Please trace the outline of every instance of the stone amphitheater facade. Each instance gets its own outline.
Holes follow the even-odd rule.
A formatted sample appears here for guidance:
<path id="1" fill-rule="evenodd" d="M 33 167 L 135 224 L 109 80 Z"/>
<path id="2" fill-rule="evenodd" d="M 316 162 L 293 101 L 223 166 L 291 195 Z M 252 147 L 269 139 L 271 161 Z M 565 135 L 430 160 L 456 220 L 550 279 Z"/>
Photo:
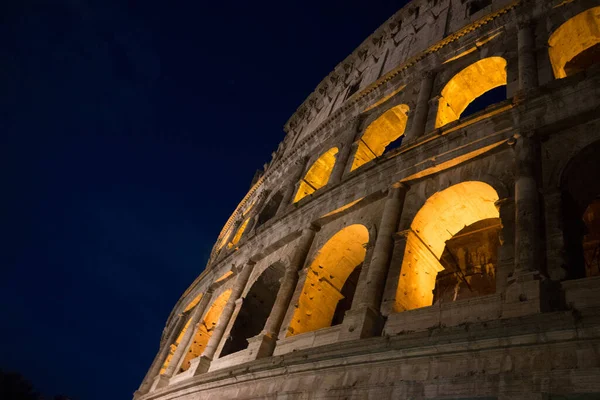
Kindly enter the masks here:
<path id="1" fill-rule="evenodd" d="M 600 66 L 600 0 L 414 0 L 391 17 L 323 80 L 285 125 L 286 136 L 227 222 L 217 240 L 205 270 L 181 297 L 168 319 L 155 359 L 134 398 L 139 399 L 573 399 L 600 399 Z M 484 104 L 492 90 L 504 98 Z M 470 104 L 483 100 L 479 110 L 469 111 Z"/>

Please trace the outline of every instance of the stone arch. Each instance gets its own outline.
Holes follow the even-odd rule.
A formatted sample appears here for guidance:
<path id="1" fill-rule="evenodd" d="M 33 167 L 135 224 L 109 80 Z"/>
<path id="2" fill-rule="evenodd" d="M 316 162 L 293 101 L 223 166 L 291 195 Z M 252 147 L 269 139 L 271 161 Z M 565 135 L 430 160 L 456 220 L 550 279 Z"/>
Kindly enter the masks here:
<path id="1" fill-rule="evenodd" d="M 310 167 L 300 182 L 293 202 L 296 203 L 308 195 L 313 193 L 327 184 L 336 161 L 336 156 L 338 152 L 338 147 L 332 147 L 321 155 Z"/>
<path id="2" fill-rule="evenodd" d="M 355 270 L 362 265 L 366 254 L 366 246 L 369 241 L 369 231 L 364 225 L 354 224 L 344 228 L 333 235 L 321 248 L 316 254 L 306 272 L 306 279 L 299 300 L 288 329 L 288 336 L 312 331 L 330 326 L 334 317 L 339 301 L 343 298 L 344 286 L 348 279 Z"/>
<path id="3" fill-rule="evenodd" d="M 460 235 L 469 235 L 493 229 L 497 232 L 500 228 L 499 212 L 495 204 L 499 195 L 493 187 L 483 182 L 475 181 L 467 181 L 451 186 L 432 195 L 417 212 L 407 233 L 406 246 L 398 284 L 394 309 L 397 312 L 433 305 L 437 277 L 449 269 L 447 265 L 450 240 Z M 463 249 L 460 254 L 452 256 L 454 265 L 462 268 L 472 249 Z M 484 276 L 496 273 L 487 269 L 479 272 Z M 456 269 L 452 272 L 460 275 L 463 271 Z M 484 267 L 488 268 L 489 260 L 484 260 Z M 491 252 L 498 251 L 496 246 Z"/>
<path id="4" fill-rule="evenodd" d="M 560 186 L 562 198 L 563 232 L 567 262 L 567 279 L 581 278 L 600 275 L 600 182 L 597 176 L 591 171 L 600 171 L 600 160 L 597 155 L 600 151 L 600 139 L 585 147 L 569 160 L 561 176 Z"/>
<path id="5" fill-rule="evenodd" d="M 437 128 L 445 125 L 453 121 L 458 120 L 469 104 L 485 93 L 493 89 L 507 84 L 507 76 L 506 69 L 507 63 L 505 58 L 495 56 L 482 59 L 471 64 L 453 76 L 444 87 L 441 92 L 436 119 L 435 127 Z"/>
<path id="6" fill-rule="evenodd" d="M 257 222 L 255 227 L 257 228 L 262 225 L 269 220 L 274 217 L 280 206 L 283 199 L 283 194 L 281 190 L 272 195 L 263 208 L 258 216 Z"/>
<path id="7" fill-rule="evenodd" d="M 187 352 L 180 367 L 180 371 L 185 371 L 189 369 L 191 360 L 200 356 L 204 350 L 209 340 L 223 310 L 233 290 L 229 289 L 224 291 L 218 296 L 215 299 L 204 315 L 201 323 L 198 324 L 198 328 L 194 336 Z M 186 329 L 195 329 L 189 326 L 189 319 L 177 340 L 179 341 L 182 337 Z"/>
<path id="8" fill-rule="evenodd" d="M 273 264 L 264 270 L 253 283 L 243 300 L 242 304 L 220 354 L 221 357 L 246 349 L 248 345 L 247 340 L 257 335 L 262 331 L 274 304 L 280 286 L 280 282 L 285 272 L 285 266 L 278 262 Z"/>
<path id="9" fill-rule="evenodd" d="M 410 108 L 405 104 L 400 104 L 389 109 L 371 123 L 365 130 L 358 142 L 351 169 L 354 170 L 374 159 L 382 155 L 390 144 L 404 135 L 407 121 L 407 114 Z"/>
<path id="10" fill-rule="evenodd" d="M 565 22 L 556 29 L 551 35 L 548 41 L 549 47 L 548 51 L 555 78 L 560 79 L 584 69 L 591 65 L 600 61 L 600 6 L 591 8 L 576 15 Z"/>

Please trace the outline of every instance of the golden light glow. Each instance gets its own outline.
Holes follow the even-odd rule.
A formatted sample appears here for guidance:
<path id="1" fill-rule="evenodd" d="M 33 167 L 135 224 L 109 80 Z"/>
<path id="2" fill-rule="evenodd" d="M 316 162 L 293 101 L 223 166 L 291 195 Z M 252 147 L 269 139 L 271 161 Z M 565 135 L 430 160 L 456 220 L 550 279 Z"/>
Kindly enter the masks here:
<path id="1" fill-rule="evenodd" d="M 237 231 L 230 243 L 228 245 L 229 249 L 230 248 L 237 244 L 241 238 L 248 224 L 250 219 L 248 217 L 240 226 Z"/>
<path id="2" fill-rule="evenodd" d="M 501 34 L 502 33 L 496 33 L 489 37 L 476 41 L 475 46 L 469 47 L 465 50 L 461 52 L 457 55 L 452 57 L 445 61 L 444 62 L 443 64 L 445 64 L 463 57 L 479 49 L 480 47 L 489 42 Z"/>
<path id="3" fill-rule="evenodd" d="M 506 60 L 500 57 L 489 57 L 478 61 L 470 65 L 456 74 L 446 85 L 442 90 L 439 102 L 438 110 L 435 127 L 437 128 L 459 119 L 463 112 L 471 102 L 486 92 L 500 86 L 506 85 L 507 81 L 506 68 Z"/>
<path id="4" fill-rule="evenodd" d="M 229 271 L 214 281 L 214 283 L 217 283 L 222 281 L 230 277 L 234 273 L 231 271 Z"/>
<path id="5" fill-rule="evenodd" d="M 351 207 L 359 202 L 364 198 L 362 197 L 345 205 L 322 216 L 321 218 L 323 218 L 331 216 L 341 212 Z"/>
<path id="6" fill-rule="evenodd" d="M 366 252 L 365 247 L 369 240 L 369 233 L 366 227 L 358 223 L 347 227 L 336 233 L 319 251 L 310 265 L 298 304 L 289 327 L 287 336 L 290 336 L 330 326 L 338 301 L 343 298 L 340 292 L 344 284 L 354 269 L 363 262 Z"/>
<path id="7" fill-rule="evenodd" d="M 363 110 L 363 112 L 366 112 L 371 110 L 386 102 L 388 100 L 403 90 L 406 86 L 407 85 L 402 85 L 387 95 L 378 100 L 374 103 Z"/>
<path id="8" fill-rule="evenodd" d="M 219 250 L 226 244 L 228 239 L 231 234 L 233 227 L 231 225 L 221 238 L 217 247 L 217 250 Z"/>
<path id="9" fill-rule="evenodd" d="M 558 79 L 566 77 L 565 65 L 579 54 L 597 44 L 600 43 L 600 7 L 593 7 L 575 16 L 564 23 L 549 37 L 549 56 L 555 77 Z"/>
<path id="10" fill-rule="evenodd" d="M 202 297 L 202 294 L 200 294 L 189 303 L 184 310 L 184 312 L 186 312 L 190 310 L 197 305 Z"/>
<path id="11" fill-rule="evenodd" d="M 190 323 L 189 317 L 186 323 L 174 343 L 170 345 L 169 353 L 160 371 L 160 374 L 163 374 L 170 363 L 175 352 L 183 337 L 183 336 L 188 328 Z"/>
<path id="12" fill-rule="evenodd" d="M 406 127 L 408 109 L 410 108 L 406 105 L 402 104 L 389 109 L 367 127 L 358 144 L 351 169 L 354 170 L 364 164 L 380 156 L 385 152 L 385 148 L 392 142 L 396 140 L 403 135 Z"/>
<path id="13" fill-rule="evenodd" d="M 465 227 L 483 219 L 500 217 L 495 203 L 499 199 L 496 191 L 486 183 L 475 181 L 467 181 L 450 187 L 431 196 L 419 211 L 412 222 L 407 238 L 406 247 L 396 295 L 395 311 L 399 312 L 431 305 L 437 272 L 444 270 L 439 260 L 449 239 Z"/>
<path id="14" fill-rule="evenodd" d="M 293 202 L 295 203 L 310 194 L 314 193 L 314 192 L 327 184 L 336 161 L 336 155 L 338 152 L 338 147 L 333 147 L 319 157 L 312 165 L 300 183 Z"/>
<path id="15" fill-rule="evenodd" d="M 204 316 L 204 318 L 198 327 L 188 351 L 185 356 L 180 369 L 184 371 L 189 369 L 191 360 L 201 355 L 209 340 L 221 314 L 231 294 L 231 288 L 217 297 Z"/>

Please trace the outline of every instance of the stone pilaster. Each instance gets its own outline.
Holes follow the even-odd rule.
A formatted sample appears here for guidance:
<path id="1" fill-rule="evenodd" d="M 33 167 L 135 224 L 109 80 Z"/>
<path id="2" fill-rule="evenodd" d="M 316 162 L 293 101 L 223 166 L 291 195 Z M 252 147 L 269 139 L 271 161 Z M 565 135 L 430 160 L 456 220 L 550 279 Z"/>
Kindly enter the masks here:
<path id="1" fill-rule="evenodd" d="M 281 281 L 275 302 L 263 330 L 253 342 L 251 346 L 257 348 L 253 353 L 254 358 L 266 357 L 272 355 L 274 350 L 277 338 L 298 282 L 298 272 L 303 267 L 312 244 L 318 228 L 311 226 L 302 230 L 302 234 L 297 244 L 296 249 Z"/>
<path id="2" fill-rule="evenodd" d="M 251 212 L 249 225 L 246 229 L 248 230 L 248 236 L 254 236 L 257 222 L 263 207 L 268 199 L 270 192 L 268 191 L 264 191 L 260 194 L 256 203 Z"/>
<path id="3" fill-rule="evenodd" d="M 348 169 L 348 162 L 353 151 L 352 145 L 355 137 L 359 130 L 361 119 L 358 117 L 354 117 L 348 124 L 347 132 L 344 133 L 343 137 L 343 141 L 336 156 L 336 161 L 328 182 L 330 184 L 336 184 L 341 182 L 344 174 Z"/>
<path id="4" fill-rule="evenodd" d="M 519 90 L 524 91 L 538 86 L 538 75 L 535 48 L 535 41 L 532 23 L 530 20 L 526 20 L 518 22 L 518 56 L 519 78 Z"/>
<path id="5" fill-rule="evenodd" d="M 401 183 L 397 183 L 390 188 L 379 227 L 372 258 L 369 265 L 366 282 L 363 291 L 355 294 L 352 309 L 347 312 L 340 333 L 340 340 L 351 340 L 378 335 L 383 327 L 383 319 L 380 310 L 389 265 L 394 245 L 393 234 L 397 231 L 404 200 L 408 187 Z"/>
<path id="6" fill-rule="evenodd" d="M 199 323 L 204 315 L 212 297 L 212 289 L 208 289 L 203 295 L 200 301 L 193 310 L 188 326 L 175 351 L 171 360 L 164 373 L 158 376 L 155 380 L 152 389 L 163 387 L 167 385 L 170 378 L 171 378 L 176 374 L 180 367 L 197 331 Z"/>
<path id="7" fill-rule="evenodd" d="M 515 182 L 515 235 L 514 270 L 508 281 L 503 312 L 503 317 L 513 317 L 542 312 L 542 293 L 540 272 L 542 268 L 541 245 L 540 203 L 536 178 L 536 166 L 539 161 L 537 153 L 535 137 L 531 131 L 518 136 L 515 148 L 516 175 Z"/>
<path id="8" fill-rule="evenodd" d="M 307 161 L 306 157 L 296 161 L 294 169 L 291 174 L 291 178 L 288 182 L 293 183 L 287 186 L 283 194 L 281 202 L 276 213 L 275 217 L 280 217 L 288 208 L 291 204 L 292 199 L 295 194 L 297 190 L 298 186 L 300 180 L 303 176 Z"/>
<path id="9" fill-rule="evenodd" d="M 134 399 L 139 397 L 149 392 L 150 389 L 154 380 L 159 374 L 169 354 L 171 347 L 175 342 L 180 332 L 185 325 L 186 320 L 182 314 L 179 314 L 176 321 L 173 324 L 173 326 L 166 339 L 161 345 L 161 347 L 139 388 L 134 394 Z"/>
<path id="10" fill-rule="evenodd" d="M 396 302 L 396 295 L 401 272 L 402 265 L 406 248 L 408 234 L 410 229 L 398 232 L 393 235 L 394 241 L 394 246 L 386 280 L 382 302 L 381 309 L 382 314 L 386 317 L 395 311 L 394 306 Z"/>
<path id="11" fill-rule="evenodd" d="M 435 77 L 435 74 L 432 70 L 422 74 L 420 88 L 416 105 L 413 115 L 413 117 L 409 132 L 407 132 L 406 139 L 407 142 L 416 139 L 424 134 L 426 129 L 427 120 L 429 112 L 430 98 Z"/>
<path id="12" fill-rule="evenodd" d="M 431 98 L 428 102 L 428 112 L 425 125 L 425 132 L 430 132 L 436 129 L 436 118 L 439 107 L 439 104 L 442 97 L 438 95 Z"/>
<path id="13" fill-rule="evenodd" d="M 498 256 L 496 270 L 496 292 L 502 292 L 506 288 L 509 276 L 513 274 L 514 266 L 515 242 L 515 203 L 513 198 L 498 199 L 495 204 L 498 210 L 501 221 L 502 227 L 499 233 L 500 246 L 498 250 Z"/>
<path id="14" fill-rule="evenodd" d="M 222 311 L 217 324 L 200 358 L 200 361 L 194 375 L 207 372 L 219 346 L 225 331 L 229 324 L 230 320 L 235 308 L 236 302 L 241 296 L 256 262 L 250 259 L 241 269 L 235 282 L 230 296 Z"/>
<path id="15" fill-rule="evenodd" d="M 567 265 L 563 226 L 563 202 L 562 195 L 559 189 L 554 189 L 543 194 L 545 217 L 546 239 L 547 244 L 546 253 L 548 276 L 555 281 L 561 281 L 567 277 Z"/>

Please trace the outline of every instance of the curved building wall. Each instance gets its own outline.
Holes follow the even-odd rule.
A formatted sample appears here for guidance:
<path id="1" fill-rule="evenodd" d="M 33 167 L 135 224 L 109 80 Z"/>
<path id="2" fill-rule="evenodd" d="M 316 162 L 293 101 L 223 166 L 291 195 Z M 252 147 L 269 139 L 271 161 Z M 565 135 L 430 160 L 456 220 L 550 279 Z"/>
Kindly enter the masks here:
<path id="1" fill-rule="evenodd" d="M 397 12 L 330 73 L 285 124 L 286 136 L 259 177 L 223 227 L 205 269 L 183 295 L 168 318 L 156 357 L 134 397 L 141 399 L 307 399 L 311 398 L 512 399 L 591 399 L 600 397 L 600 166 L 596 150 L 600 150 L 600 0 L 415 0 Z"/>

